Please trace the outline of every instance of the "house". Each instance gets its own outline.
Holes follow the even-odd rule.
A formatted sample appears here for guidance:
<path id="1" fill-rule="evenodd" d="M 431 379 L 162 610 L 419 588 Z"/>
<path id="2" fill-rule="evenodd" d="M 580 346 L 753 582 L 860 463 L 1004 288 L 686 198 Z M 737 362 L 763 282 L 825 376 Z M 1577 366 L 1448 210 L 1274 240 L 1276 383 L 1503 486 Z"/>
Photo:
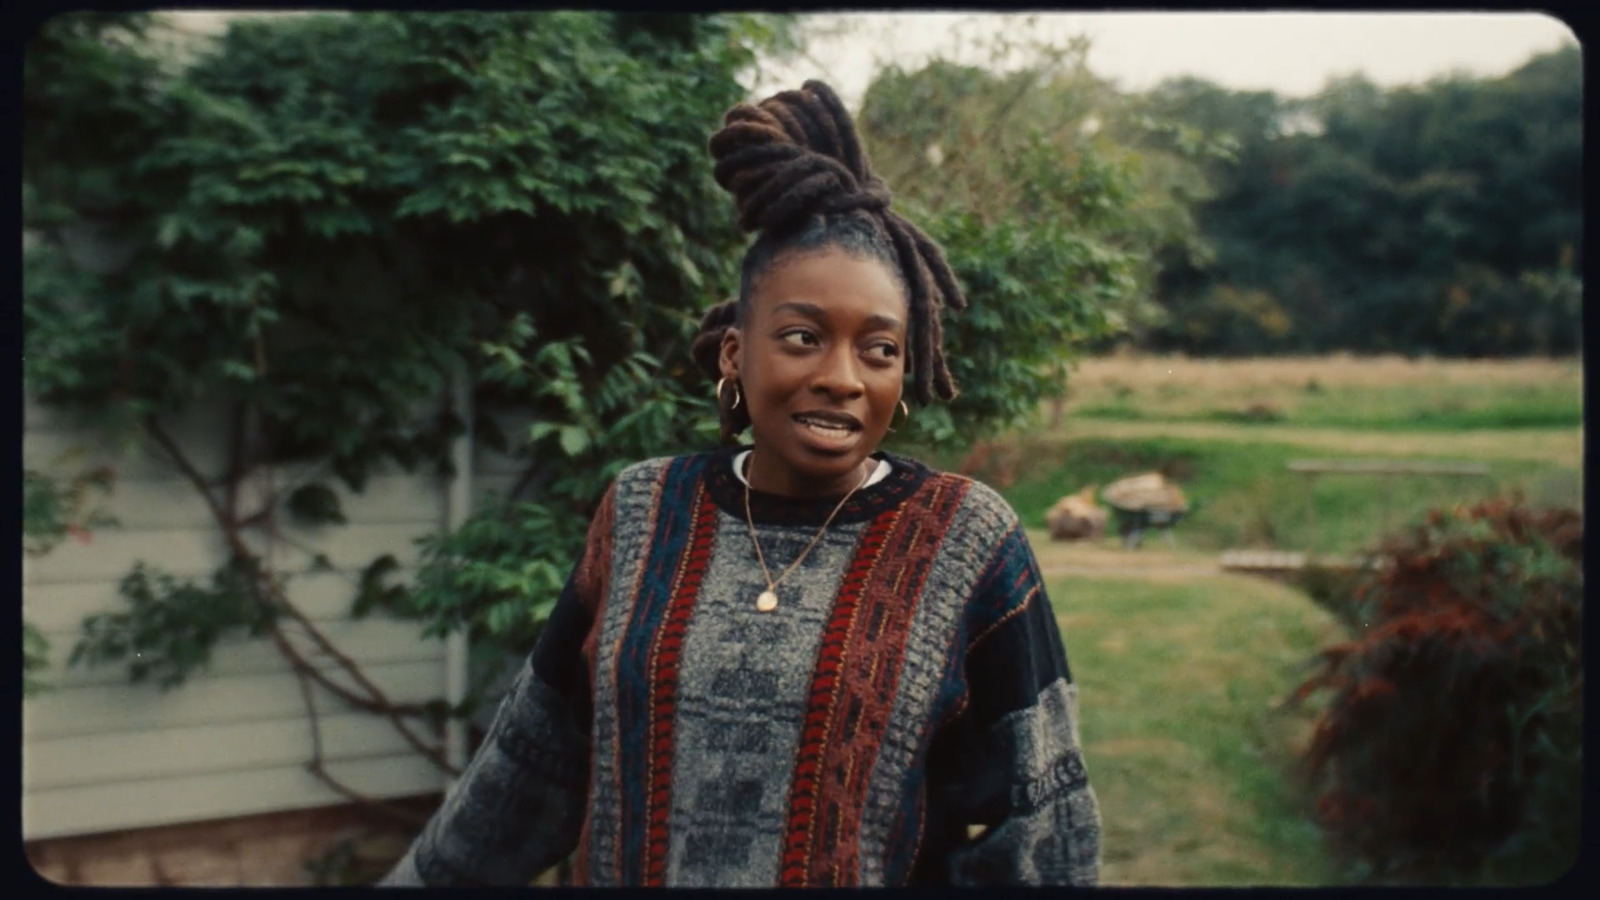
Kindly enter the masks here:
<path id="1" fill-rule="evenodd" d="M 23 616 L 51 640 L 51 669 L 41 677 L 51 688 L 23 703 L 22 832 L 36 865 L 64 840 L 196 822 L 213 831 L 218 820 L 339 806 L 349 801 L 306 769 L 313 756 L 312 706 L 327 772 L 355 791 L 374 798 L 429 797 L 445 789 L 445 772 L 409 744 L 386 719 L 354 708 L 316 685 L 308 696 L 289 663 L 267 639 L 236 638 L 220 643 L 204 671 L 172 690 L 129 683 L 124 666 L 68 667 L 66 661 L 88 615 L 125 608 L 117 585 L 141 561 L 175 577 L 205 584 L 227 554 L 221 534 L 196 487 L 151 443 L 120 453 L 97 431 L 30 402 L 25 408 L 24 466 L 52 473 L 109 463 L 117 474 L 104 508 L 117 522 L 23 562 Z M 288 527 L 266 556 L 275 570 L 290 576 L 289 599 L 394 702 L 423 702 L 444 697 L 464 683 L 464 646 L 422 637 L 420 625 L 376 617 L 355 621 L 349 617 L 356 577 L 372 559 L 389 552 L 401 562 L 403 580 L 418 557 L 415 539 L 460 522 L 473 496 L 509 488 L 514 461 L 492 453 L 474 453 L 466 437 L 457 442 L 458 477 L 447 481 L 427 472 L 388 471 L 374 476 L 360 495 L 326 480 L 340 493 L 347 525 L 318 528 Z M 209 405 L 169 426 L 174 439 L 202 474 L 222 472 L 226 428 L 223 410 Z M 350 680 L 309 641 L 297 636 L 292 642 L 335 679 Z M 291 480 L 294 472 L 261 470 L 248 477 L 246 494 L 260 495 L 270 479 Z M 464 762 L 463 736 L 431 734 L 419 723 L 417 730 Z M 313 551 L 327 555 L 332 571 L 308 572 Z"/>
<path id="2" fill-rule="evenodd" d="M 41 874 L 59 881 L 104 884 L 291 884 L 305 881 L 305 859 L 366 828 L 365 808 L 306 768 L 319 754 L 328 774 L 347 790 L 375 800 L 413 800 L 406 809 L 427 811 L 446 785 L 446 773 L 383 718 L 354 708 L 320 685 L 304 684 L 279 649 L 266 639 L 229 638 L 215 648 L 208 666 L 173 690 L 129 682 L 126 665 L 67 666 L 86 617 L 128 608 L 118 586 L 140 563 L 175 579 L 206 585 L 229 553 L 208 505 L 188 474 L 147 437 L 122 447 L 103 429 L 28 400 L 24 406 L 23 467 L 62 477 L 104 464 L 116 474 L 103 510 L 117 521 L 23 561 L 23 617 L 51 642 L 51 667 L 39 677 L 51 688 L 23 703 L 21 824 L 27 854 Z M 390 580 L 405 581 L 418 558 L 417 538 L 459 525 L 480 498 L 507 490 L 518 473 L 518 462 L 478 448 L 464 435 L 452 448 L 458 477 L 443 480 L 430 472 L 378 471 L 359 494 L 328 478 L 317 479 L 339 492 L 346 525 L 317 528 L 285 525 L 281 539 L 256 545 L 275 572 L 288 576 L 286 595 L 322 635 L 391 701 L 402 703 L 458 698 L 465 689 L 465 640 L 424 639 L 420 625 L 375 616 L 355 622 L 349 615 L 359 573 L 375 558 L 390 553 L 401 564 Z M 212 401 L 162 423 L 200 478 L 218 478 L 227 468 L 229 412 Z M 309 473 L 265 465 L 248 472 L 240 487 L 244 509 Z M 459 725 L 437 733 L 418 720 L 412 730 L 459 766 L 466 762 L 466 735 Z M 307 633 L 290 628 L 290 644 L 340 684 L 352 685 L 347 673 Z M 231 17 L 292 13 L 164 13 L 194 36 L 217 34 Z M 80 251 L 111 266 L 119 254 L 85 231 Z M 192 46 L 180 33 L 167 50 L 180 59 Z M 319 554 L 331 565 L 312 567 Z"/>

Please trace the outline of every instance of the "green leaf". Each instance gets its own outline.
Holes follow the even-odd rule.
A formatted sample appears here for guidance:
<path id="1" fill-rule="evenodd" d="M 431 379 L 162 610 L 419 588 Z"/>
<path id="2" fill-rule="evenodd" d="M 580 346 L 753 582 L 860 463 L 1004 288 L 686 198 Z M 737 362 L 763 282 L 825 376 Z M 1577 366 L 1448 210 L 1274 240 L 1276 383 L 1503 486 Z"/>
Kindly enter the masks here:
<path id="1" fill-rule="evenodd" d="M 360 578 L 356 597 L 352 605 L 351 617 L 355 619 L 365 618 L 373 609 L 380 608 L 393 610 L 398 603 L 404 599 L 404 589 L 384 587 L 383 580 L 399 568 L 399 563 L 392 554 L 384 554 L 371 562 L 363 571 Z"/>
<path id="2" fill-rule="evenodd" d="M 575 457 L 581 454 L 589 445 L 589 434 L 581 426 L 569 425 L 560 427 L 559 434 L 559 442 L 562 450 L 570 457 Z"/>
<path id="3" fill-rule="evenodd" d="M 553 610 L 557 602 L 557 598 L 553 598 L 534 604 L 530 609 L 530 615 L 533 621 L 539 623 L 546 621 Z"/>
<path id="4" fill-rule="evenodd" d="M 219 362 L 219 367 L 223 375 L 228 378 L 248 383 L 256 381 L 257 373 L 253 367 L 237 360 L 231 359 L 224 359 Z"/>
<path id="5" fill-rule="evenodd" d="M 346 524 L 346 519 L 342 511 L 339 495 L 329 487 L 318 482 L 297 488 L 288 498 L 287 507 L 292 516 L 302 523 L 311 525 Z"/>

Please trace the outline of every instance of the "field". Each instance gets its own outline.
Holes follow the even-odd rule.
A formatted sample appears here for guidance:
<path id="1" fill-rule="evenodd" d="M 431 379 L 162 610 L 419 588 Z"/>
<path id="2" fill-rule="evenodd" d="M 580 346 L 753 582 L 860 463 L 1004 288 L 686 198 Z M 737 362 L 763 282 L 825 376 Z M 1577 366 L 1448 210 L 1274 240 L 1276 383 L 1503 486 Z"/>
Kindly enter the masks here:
<path id="1" fill-rule="evenodd" d="M 1218 552 L 1241 547 L 1347 552 L 1370 548 L 1383 533 L 1405 526 L 1425 510 L 1504 492 L 1518 492 L 1534 503 L 1581 507 L 1583 369 L 1577 360 L 1466 362 L 1339 358 L 1231 361 L 1116 357 L 1086 361 L 1072 377 L 1067 402 L 1044 412 L 1042 426 L 933 463 L 966 470 L 1002 491 L 1025 520 L 1051 592 L 1082 701 L 1084 749 L 1103 809 L 1106 885 L 1338 885 L 1355 881 L 1354 869 L 1335 861 L 1309 816 L 1310 801 L 1296 779 L 1296 754 L 1316 711 L 1279 708 L 1315 650 L 1341 638 L 1340 625 L 1293 586 L 1220 570 Z M 1152 536 L 1138 550 L 1125 550 L 1113 536 L 1087 543 L 1051 543 L 1044 528 L 1045 511 L 1062 495 L 1143 471 L 1163 471 L 1185 491 L 1192 509 L 1167 540 Z M 1461 459 L 1489 465 L 1483 477 L 1304 476 L 1286 469 L 1291 459 Z"/>
<path id="2" fill-rule="evenodd" d="M 1582 424 L 1582 366 L 1579 360 L 1526 359 L 1470 362 L 1389 357 L 1363 358 L 1340 356 L 1233 361 L 1177 357 L 1110 357 L 1086 360 L 1071 380 L 1063 412 L 1081 418 L 1176 422 L 1273 423 L 1301 427 L 1450 432 L 1481 429 L 1575 428 Z"/>
<path id="3" fill-rule="evenodd" d="M 1494 493 L 1514 491 L 1537 503 L 1581 506 L 1582 366 L 1575 359 L 1466 362 L 1343 357 L 1238 361 L 1113 357 L 1085 361 L 1071 379 L 1065 404 L 1044 411 L 1042 427 L 996 441 L 967 456 L 935 458 L 939 464 L 968 471 L 1003 491 L 1030 527 L 1043 528 L 1047 509 L 1061 496 L 1143 471 L 1162 471 L 1185 492 L 1192 510 L 1174 534 L 1184 546 L 1211 552 L 1239 547 L 1345 552 L 1366 548 L 1374 538 L 1432 507 L 1447 507 Z M 1408 477 L 1320 475 L 1313 478 L 1288 470 L 1290 460 L 1356 459 L 1465 460 L 1489 465 L 1488 476 Z"/>

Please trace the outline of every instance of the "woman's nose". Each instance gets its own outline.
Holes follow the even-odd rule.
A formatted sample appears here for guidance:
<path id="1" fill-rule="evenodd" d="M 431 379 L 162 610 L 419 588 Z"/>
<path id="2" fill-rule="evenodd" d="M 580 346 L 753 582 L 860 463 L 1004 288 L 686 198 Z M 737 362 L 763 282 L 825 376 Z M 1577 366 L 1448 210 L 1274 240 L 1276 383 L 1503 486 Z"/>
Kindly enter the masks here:
<path id="1" fill-rule="evenodd" d="M 864 384 L 861 378 L 857 359 L 851 347 L 841 345 L 832 349 L 821 357 L 811 380 L 811 387 L 815 391 L 846 397 L 856 396 L 864 392 Z"/>

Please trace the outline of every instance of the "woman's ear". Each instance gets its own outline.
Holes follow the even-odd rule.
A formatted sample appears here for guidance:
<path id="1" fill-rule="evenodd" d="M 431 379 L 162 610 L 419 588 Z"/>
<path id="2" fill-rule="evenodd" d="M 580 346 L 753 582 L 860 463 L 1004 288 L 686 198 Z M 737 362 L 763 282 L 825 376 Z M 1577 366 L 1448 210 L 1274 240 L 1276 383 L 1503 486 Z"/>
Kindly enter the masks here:
<path id="1" fill-rule="evenodd" d="M 738 326 L 729 326 L 724 331 L 720 347 L 719 358 L 719 367 L 723 377 L 736 382 L 739 378 L 739 360 L 742 344 L 742 335 Z"/>

